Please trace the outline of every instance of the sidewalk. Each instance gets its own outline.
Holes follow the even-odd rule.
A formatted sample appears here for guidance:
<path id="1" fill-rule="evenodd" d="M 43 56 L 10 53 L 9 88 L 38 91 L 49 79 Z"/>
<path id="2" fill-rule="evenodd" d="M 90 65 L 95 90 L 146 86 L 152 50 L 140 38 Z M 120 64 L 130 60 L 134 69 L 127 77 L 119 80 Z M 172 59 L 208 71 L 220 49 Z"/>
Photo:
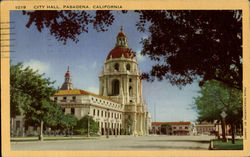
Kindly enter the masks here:
<path id="1" fill-rule="evenodd" d="M 46 141 L 47 140 L 51 141 L 49 140 L 81 140 L 96 139 L 100 137 L 94 137 L 78 136 L 45 136 L 42 138 Z M 31 137 L 12 137 L 10 138 L 11 142 L 18 142 L 33 141 L 39 141 L 38 138 L 38 136 L 33 136 Z"/>

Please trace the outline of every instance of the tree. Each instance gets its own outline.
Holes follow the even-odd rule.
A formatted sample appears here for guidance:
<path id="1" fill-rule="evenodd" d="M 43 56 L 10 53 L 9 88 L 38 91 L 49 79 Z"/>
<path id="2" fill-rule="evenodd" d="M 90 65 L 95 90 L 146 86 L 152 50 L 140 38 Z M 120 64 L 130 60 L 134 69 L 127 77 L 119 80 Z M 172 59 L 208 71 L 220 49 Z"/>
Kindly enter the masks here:
<path id="1" fill-rule="evenodd" d="M 99 126 L 97 122 L 94 121 L 93 117 L 89 116 L 85 116 L 78 121 L 77 122 L 76 126 L 75 126 L 74 130 L 77 134 L 86 135 L 87 135 L 88 125 L 88 118 L 90 122 L 90 127 L 89 125 L 90 131 L 90 135 L 92 135 L 97 134 L 99 130 Z"/>
<path id="2" fill-rule="evenodd" d="M 68 39 L 70 39 L 75 42 L 79 41 L 77 37 L 79 34 L 88 32 L 88 24 L 92 24 L 94 29 L 98 31 L 106 31 L 108 26 L 109 26 L 113 23 L 114 19 L 113 15 L 110 11 L 106 10 L 101 11 L 101 10 L 96 11 L 94 15 L 89 12 L 85 11 L 69 11 L 65 10 L 59 11 L 60 10 L 48 11 L 41 11 L 39 10 L 35 11 L 23 11 L 23 14 L 29 16 L 29 20 L 27 24 L 26 25 L 28 28 L 33 24 L 31 23 L 35 23 L 37 29 L 40 33 L 46 26 L 50 30 L 50 34 L 54 36 L 58 41 L 62 41 L 65 45 Z"/>
<path id="3" fill-rule="evenodd" d="M 73 129 L 77 124 L 77 119 L 74 115 L 68 114 L 67 115 L 63 115 L 61 121 L 61 123 L 60 123 L 62 127 L 62 128 L 66 130 L 66 136 L 67 134 L 70 130 L 70 129 L 73 130 Z"/>
<path id="4" fill-rule="evenodd" d="M 133 122 L 130 116 L 129 115 L 129 119 L 128 117 L 125 121 L 125 134 L 131 135 L 129 134 L 131 134 L 131 130 L 132 128 Z"/>
<path id="5" fill-rule="evenodd" d="M 162 125 L 162 129 L 165 129 L 166 135 L 170 135 L 172 132 L 172 128 L 170 124 L 168 123 Z"/>
<path id="6" fill-rule="evenodd" d="M 234 143 L 234 134 L 235 126 L 237 126 L 242 123 L 242 94 L 240 90 L 230 87 L 227 85 L 218 81 L 214 80 L 213 80 L 204 84 L 204 85 L 199 92 L 200 96 L 196 97 L 193 105 L 193 109 L 197 110 L 198 116 L 198 121 L 203 121 L 212 122 L 215 120 L 221 121 L 223 120 L 221 116 L 222 111 L 226 112 L 227 114 L 227 118 L 226 116 L 225 122 L 231 126 L 232 138 L 232 143 Z"/>
<path id="7" fill-rule="evenodd" d="M 26 126 L 30 124 L 33 126 L 40 126 L 40 135 L 39 137 L 42 141 L 43 135 L 43 128 L 44 124 L 50 126 L 56 125 L 57 122 L 54 117 L 57 116 L 57 113 L 60 114 L 60 110 L 54 102 L 49 99 L 55 92 L 55 88 L 51 85 L 55 82 L 51 82 L 49 78 L 43 78 L 44 74 L 40 74 L 36 71 L 33 70 L 29 67 L 23 69 L 23 64 L 19 63 L 16 65 L 11 65 L 10 72 L 10 76 L 11 82 L 10 80 L 11 92 L 11 116 L 14 117 L 21 112 L 25 117 Z"/>
<path id="8" fill-rule="evenodd" d="M 23 112 L 22 109 L 23 104 L 28 103 L 30 103 L 30 98 L 28 94 L 24 93 L 22 89 L 19 88 L 21 82 L 23 82 L 23 78 L 22 76 L 23 72 L 21 68 L 22 68 L 22 64 L 20 63 L 16 64 L 18 65 L 11 65 L 10 70 L 10 106 L 11 104 L 10 109 L 11 107 L 10 116 L 11 118 L 15 118 L 16 116 L 21 114 Z"/>
<path id="9" fill-rule="evenodd" d="M 204 11 L 194 10 L 181 10 L 175 11 L 157 10 L 135 10 L 140 16 L 136 25 L 139 31 L 147 32 L 148 38 L 142 40 L 143 49 L 141 53 L 147 56 L 156 63 L 148 73 L 143 73 L 143 78 L 153 81 L 157 77 L 160 81 L 164 78 L 168 79 L 173 85 L 182 86 L 191 83 L 195 80 L 199 80 L 201 87 L 206 81 L 214 79 L 223 82 L 232 87 L 242 90 L 242 12 L 238 10 L 208 10 Z M 98 11 L 94 12 L 80 11 L 25 11 L 24 14 L 29 16 L 29 20 L 26 26 L 30 27 L 33 22 L 41 33 L 45 26 L 50 30 L 51 34 L 55 36 L 60 41 L 66 43 L 67 39 L 71 39 L 76 42 L 78 41 L 77 37 L 80 33 L 87 32 L 89 28 L 87 26 L 91 24 L 98 31 L 106 31 L 108 26 L 112 24 L 115 18 L 114 11 Z M 121 12 L 126 13 L 126 11 Z"/>

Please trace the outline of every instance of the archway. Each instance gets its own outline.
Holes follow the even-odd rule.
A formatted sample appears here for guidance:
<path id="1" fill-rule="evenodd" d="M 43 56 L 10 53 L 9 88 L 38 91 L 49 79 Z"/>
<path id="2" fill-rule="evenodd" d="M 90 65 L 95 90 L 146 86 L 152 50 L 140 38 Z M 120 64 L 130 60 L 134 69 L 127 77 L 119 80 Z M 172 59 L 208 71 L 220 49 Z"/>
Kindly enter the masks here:
<path id="1" fill-rule="evenodd" d="M 120 85 L 119 80 L 115 79 L 117 80 L 113 80 L 112 85 L 112 95 L 114 96 L 119 95 L 119 87 Z"/>

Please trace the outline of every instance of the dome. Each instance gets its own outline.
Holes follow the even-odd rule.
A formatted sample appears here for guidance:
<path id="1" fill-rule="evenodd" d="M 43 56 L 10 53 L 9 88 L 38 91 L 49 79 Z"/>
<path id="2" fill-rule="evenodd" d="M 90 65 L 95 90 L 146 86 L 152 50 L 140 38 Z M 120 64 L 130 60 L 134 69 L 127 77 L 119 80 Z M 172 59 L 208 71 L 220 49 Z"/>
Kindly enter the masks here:
<path id="1" fill-rule="evenodd" d="M 116 47 L 112 49 L 109 53 L 107 57 L 107 60 L 111 58 L 112 55 L 112 58 L 121 58 L 122 56 L 122 55 L 126 58 L 131 58 L 131 59 L 135 57 L 135 54 L 134 53 L 131 49 L 123 47 Z"/>
<path id="2" fill-rule="evenodd" d="M 122 26 L 120 30 L 120 31 L 117 36 L 115 48 L 112 49 L 109 53 L 107 57 L 107 60 L 111 58 L 121 58 L 123 55 L 123 57 L 133 59 L 135 57 L 135 53 L 129 48 L 128 48 L 126 36 L 124 32 L 123 31 Z"/>
<path id="3" fill-rule="evenodd" d="M 125 33 L 121 31 L 121 32 L 118 33 L 117 37 L 121 37 L 122 36 L 126 37 Z"/>
<path id="4" fill-rule="evenodd" d="M 70 72 L 68 70 L 65 74 L 65 78 L 67 76 L 71 76 Z"/>
<path id="5" fill-rule="evenodd" d="M 69 65 L 66 73 L 65 72 L 65 77 L 70 77 L 71 75 L 69 69 Z"/>

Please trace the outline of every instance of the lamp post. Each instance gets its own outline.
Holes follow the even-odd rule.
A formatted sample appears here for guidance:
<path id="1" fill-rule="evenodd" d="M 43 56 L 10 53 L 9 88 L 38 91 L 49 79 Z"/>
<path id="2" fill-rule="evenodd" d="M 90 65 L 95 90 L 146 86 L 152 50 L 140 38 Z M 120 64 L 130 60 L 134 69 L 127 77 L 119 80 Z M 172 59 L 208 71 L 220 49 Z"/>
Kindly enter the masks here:
<path id="1" fill-rule="evenodd" d="M 87 132 L 88 130 L 87 137 L 90 137 L 90 113 L 88 111 L 88 128 Z"/>
<path id="2" fill-rule="evenodd" d="M 222 118 L 222 141 L 225 142 L 227 141 L 226 137 L 226 133 L 225 128 L 226 127 L 225 124 L 225 119 L 227 115 L 224 110 L 223 112 L 222 110 L 222 113 L 220 114 Z"/>
<path id="3" fill-rule="evenodd" d="M 107 121 L 107 126 L 108 124 L 107 130 L 107 134 L 106 138 L 109 138 L 109 109 L 107 109 L 108 116 Z"/>

